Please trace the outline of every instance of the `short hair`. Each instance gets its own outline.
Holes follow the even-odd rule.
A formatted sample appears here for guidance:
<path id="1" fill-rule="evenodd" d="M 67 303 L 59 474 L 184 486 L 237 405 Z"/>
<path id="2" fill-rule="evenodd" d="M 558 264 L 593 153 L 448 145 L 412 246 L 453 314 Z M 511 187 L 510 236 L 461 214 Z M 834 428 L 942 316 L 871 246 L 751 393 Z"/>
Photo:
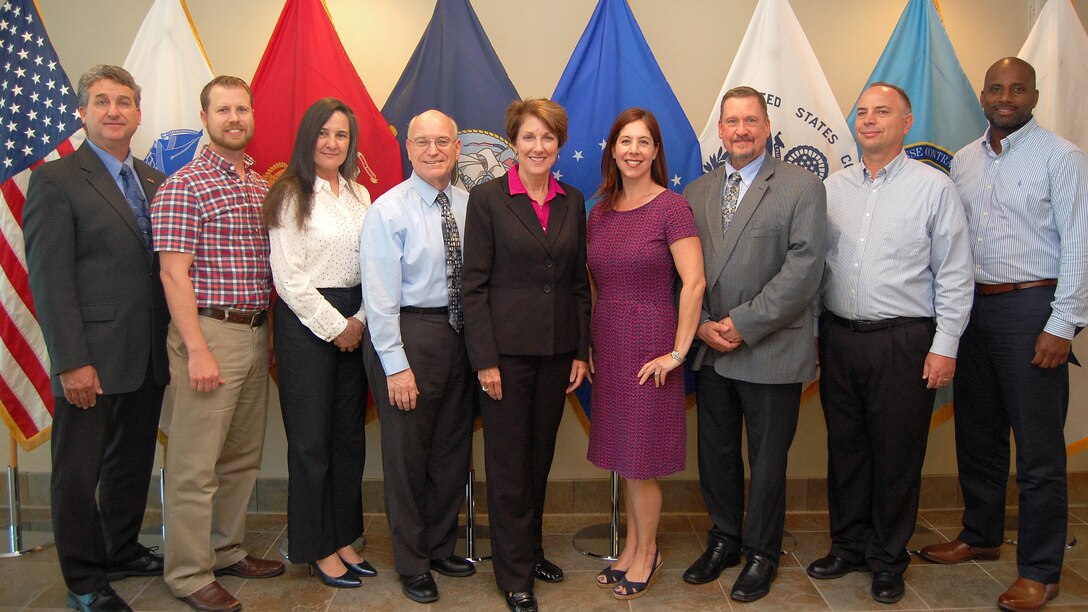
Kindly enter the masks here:
<path id="1" fill-rule="evenodd" d="M 214 78 L 205 85 L 201 91 L 200 96 L 201 109 L 207 113 L 210 103 L 210 92 L 213 87 L 218 86 L 229 88 L 241 88 L 245 90 L 249 97 L 251 107 L 253 103 L 253 98 L 251 90 L 246 81 L 238 77 L 226 75 L 219 75 Z"/>
<path id="2" fill-rule="evenodd" d="M 613 150 L 624 127 L 637 121 L 641 121 L 645 124 L 653 142 L 658 148 L 657 156 L 651 161 L 651 180 L 659 186 L 667 187 L 668 175 L 664 144 L 659 124 L 651 111 L 640 108 L 628 108 L 620 113 L 611 128 L 602 155 L 601 170 L 602 182 L 596 193 L 607 208 L 614 208 L 615 200 L 624 187 L 617 168 L 618 160 L 613 158 Z"/>
<path id="3" fill-rule="evenodd" d="M 110 80 L 131 89 L 134 95 L 136 107 L 140 108 L 141 98 L 141 88 L 136 83 L 132 75 L 122 67 L 103 64 L 99 64 L 92 67 L 79 78 L 77 89 L 77 99 L 80 107 L 86 107 L 89 102 L 89 87 L 101 80 Z"/>
<path id="4" fill-rule="evenodd" d="M 455 120 L 445 113 L 436 109 L 429 109 L 412 117 L 407 126 L 405 134 L 405 139 L 407 140 L 416 121 L 419 118 L 423 115 L 429 112 L 435 112 L 440 114 L 448 120 L 452 128 L 452 130 L 455 138 L 458 133 L 458 128 Z"/>
<path id="5" fill-rule="evenodd" d="M 519 131 L 527 116 L 531 115 L 539 119 L 558 139 L 558 146 L 562 147 L 567 140 L 568 117 L 564 108 L 552 100 L 544 98 L 515 100 L 508 106 L 505 116 L 505 125 L 508 139 L 511 143 L 515 143 Z"/>
<path id="6" fill-rule="evenodd" d="M 912 114 L 912 105 L 909 96 L 905 90 L 901 87 L 891 83 L 883 81 L 880 81 L 869 84 L 865 91 L 875 87 L 885 87 L 897 92 L 906 104 L 907 114 Z"/>
<path id="7" fill-rule="evenodd" d="M 759 103 L 764 115 L 764 118 L 769 120 L 769 115 L 768 106 L 764 95 L 757 90 L 749 86 L 739 86 L 729 89 L 723 96 L 720 105 L 720 115 L 724 113 L 724 106 L 726 101 L 732 98 L 755 97 L 759 100 Z"/>

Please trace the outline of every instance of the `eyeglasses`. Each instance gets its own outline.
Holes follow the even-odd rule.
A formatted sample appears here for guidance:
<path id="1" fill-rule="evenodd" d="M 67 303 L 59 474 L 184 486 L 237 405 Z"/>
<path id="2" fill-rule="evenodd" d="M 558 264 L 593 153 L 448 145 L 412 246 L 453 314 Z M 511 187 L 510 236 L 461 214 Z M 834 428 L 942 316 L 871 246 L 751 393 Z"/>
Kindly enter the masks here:
<path id="1" fill-rule="evenodd" d="M 428 149 L 432 143 L 439 149 L 446 149 L 453 143 L 453 139 L 446 137 L 431 138 L 422 137 L 418 137 L 410 140 L 410 142 L 416 147 L 420 149 Z"/>

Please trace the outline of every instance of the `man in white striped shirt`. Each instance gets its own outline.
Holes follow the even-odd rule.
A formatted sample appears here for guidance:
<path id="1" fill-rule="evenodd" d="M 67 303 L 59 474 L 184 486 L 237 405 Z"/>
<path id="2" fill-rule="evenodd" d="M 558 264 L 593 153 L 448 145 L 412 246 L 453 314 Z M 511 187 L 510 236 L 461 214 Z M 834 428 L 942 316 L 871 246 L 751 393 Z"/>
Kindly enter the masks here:
<path id="1" fill-rule="evenodd" d="M 905 547 L 914 530 L 929 426 L 936 389 L 948 385 L 956 368 L 957 348 L 971 308 L 973 282 L 965 216 L 953 183 L 943 172 L 906 156 L 902 143 L 913 122 L 909 98 L 899 86 L 876 82 L 858 100 L 855 130 L 864 163 L 838 171 L 827 180 L 828 250 L 820 296 L 824 310 L 820 319 L 820 390 L 828 432 L 828 495 L 832 545 L 828 555 L 810 564 L 806 572 L 816 579 L 834 579 L 864 567 L 872 570 L 871 596 L 880 603 L 895 603 L 904 596 L 903 574 L 911 561 Z"/>
<path id="2" fill-rule="evenodd" d="M 1010 427 L 1015 437 L 1020 516 L 1017 552 L 1018 579 L 997 601 L 1006 610 L 1036 610 L 1057 595 L 1066 537 L 1067 513 L 1066 453 L 1063 431 L 1068 405 L 1068 361 L 1075 361 L 1070 352 L 1072 338 L 1088 321 L 1088 157 L 1074 145 L 1038 125 L 1030 113 L 1038 101 L 1034 68 L 1022 60 L 1012 57 L 1000 60 L 988 69 L 980 100 L 990 126 L 981 138 L 956 153 L 951 173 L 966 208 L 973 256 L 976 296 L 969 325 L 963 337 L 954 392 L 958 469 L 965 506 L 962 531 L 953 542 L 923 548 L 922 557 L 940 564 L 999 557 L 1003 538 Z"/>

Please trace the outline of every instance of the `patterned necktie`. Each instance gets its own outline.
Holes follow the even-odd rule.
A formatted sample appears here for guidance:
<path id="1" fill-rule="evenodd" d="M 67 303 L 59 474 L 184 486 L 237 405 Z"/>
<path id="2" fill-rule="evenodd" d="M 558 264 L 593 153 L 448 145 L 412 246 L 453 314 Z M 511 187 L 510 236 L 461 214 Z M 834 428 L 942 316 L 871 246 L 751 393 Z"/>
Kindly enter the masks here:
<path id="1" fill-rule="evenodd" d="M 146 248 L 151 249 L 151 225 L 149 215 L 141 194 L 139 184 L 131 169 L 126 165 L 122 165 L 120 173 L 125 197 L 135 217 Z"/>
<path id="2" fill-rule="evenodd" d="M 451 209 L 449 199 L 445 193 L 439 191 L 436 201 L 440 207 L 442 216 L 442 230 L 446 253 L 445 257 L 448 299 L 449 324 L 459 333 L 463 326 L 462 277 L 463 258 L 457 224 Z"/>
<path id="3" fill-rule="evenodd" d="M 722 231 L 724 236 L 739 205 L 739 197 L 741 182 L 741 176 L 739 171 L 735 171 L 728 177 L 728 188 L 722 199 Z"/>

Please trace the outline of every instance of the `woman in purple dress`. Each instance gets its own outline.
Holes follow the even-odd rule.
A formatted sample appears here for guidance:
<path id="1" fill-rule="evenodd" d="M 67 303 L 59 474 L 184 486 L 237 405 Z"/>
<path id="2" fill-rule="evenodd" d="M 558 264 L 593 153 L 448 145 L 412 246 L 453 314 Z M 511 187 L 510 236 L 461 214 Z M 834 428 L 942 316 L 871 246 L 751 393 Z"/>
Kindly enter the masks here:
<path id="1" fill-rule="evenodd" d="M 702 252 L 691 209 L 679 194 L 666 189 L 668 174 L 659 125 L 650 111 L 633 107 L 621 113 L 611 128 L 602 161 L 603 182 L 598 192 L 601 201 L 591 210 L 587 230 L 588 248 L 587 259 L 596 296 L 592 317 L 591 371 L 595 373 L 592 400 L 593 408 L 588 459 L 600 468 L 616 471 L 625 481 L 627 528 L 626 544 L 617 561 L 599 573 L 598 586 L 612 589 L 616 599 L 640 597 L 660 574 L 661 560 L 655 541 L 661 506 L 661 491 L 656 478 L 684 470 L 686 433 L 684 381 L 681 367 L 695 335 L 705 285 Z M 673 288 L 677 274 L 681 281 L 678 310 Z"/>

